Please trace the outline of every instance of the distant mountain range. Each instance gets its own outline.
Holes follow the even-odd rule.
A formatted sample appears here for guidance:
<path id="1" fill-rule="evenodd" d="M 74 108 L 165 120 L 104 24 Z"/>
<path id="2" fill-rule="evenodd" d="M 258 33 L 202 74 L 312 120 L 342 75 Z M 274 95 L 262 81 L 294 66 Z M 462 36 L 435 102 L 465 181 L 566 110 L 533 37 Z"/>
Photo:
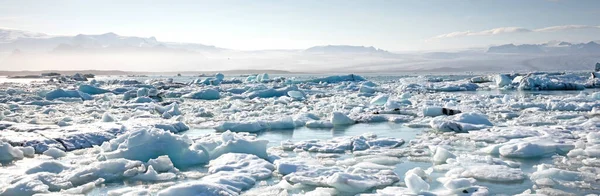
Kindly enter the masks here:
<path id="1" fill-rule="evenodd" d="M 49 37 L 48 35 L 41 33 L 37 33 L 19 30 L 11 29 L 1 29 L 0 27 L 0 43 L 6 43 L 15 41 L 19 39 L 34 38 L 45 38 Z"/>
<path id="2" fill-rule="evenodd" d="M 185 52 L 217 52 L 229 49 L 219 48 L 214 46 L 192 43 L 161 42 L 154 37 L 147 38 L 131 36 L 122 36 L 111 32 L 97 35 L 87 35 L 81 34 L 74 36 L 55 36 L 39 33 L 9 29 L 0 29 L 0 52 L 82 52 L 91 51 L 95 52 L 108 51 L 134 51 Z M 326 46 L 315 46 L 302 51 L 302 52 L 317 54 L 331 54 L 350 53 L 373 54 L 389 54 L 389 52 L 384 50 L 373 47 L 341 45 L 328 45 Z"/>
<path id="3" fill-rule="evenodd" d="M 541 44 L 528 44 L 518 45 L 510 44 L 495 46 L 490 47 L 487 51 L 489 53 L 507 53 L 530 54 L 590 54 L 600 54 L 600 44 L 593 41 L 586 43 L 574 44 L 567 42 L 552 42 Z"/>
<path id="4" fill-rule="evenodd" d="M 18 30 L 6 29 L 0 29 L 0 52 L 14 51 L 19 52 L 63 52 L 67 51 L 71 52 L 76 51 L 119 51 L 123 50 L 156 51 L 161 51 L 161 52 L 173 50 L 174 51 L 207 51 L 216 52 L 224 49 L 202 44 L 186 43 L 160 42 L 154 37 L 147 38 L 131 36 L 121 36 L 114 33 L 108 33 L 97 35 L 87 35 L 81 34 L 74 36 L 52 36 L 41 33 L 36 33 Z"/>

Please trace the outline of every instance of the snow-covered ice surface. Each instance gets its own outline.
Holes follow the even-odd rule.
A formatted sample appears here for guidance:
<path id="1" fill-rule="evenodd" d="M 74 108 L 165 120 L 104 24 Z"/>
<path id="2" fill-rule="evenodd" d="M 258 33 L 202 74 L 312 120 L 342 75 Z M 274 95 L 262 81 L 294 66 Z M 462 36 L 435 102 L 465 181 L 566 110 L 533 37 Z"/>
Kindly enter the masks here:
<path id="1" fill-rule="evenodd" d="M 499 195 L 582 195 L 600 194 L 600 93 L 596 90 L 600 83 L 588 73 L 540 73 L 519 74 L 398 76 L 387 75 L 274 75 L 262 74 L 235 78 L 218 74 L 214 77 L 101 77 L 86 81 L 75 81 L 66 77 L 47 80 L 14 80 L 3 78 L 0 84 L 0 195 L 68 194 L 111 195 Z"/>

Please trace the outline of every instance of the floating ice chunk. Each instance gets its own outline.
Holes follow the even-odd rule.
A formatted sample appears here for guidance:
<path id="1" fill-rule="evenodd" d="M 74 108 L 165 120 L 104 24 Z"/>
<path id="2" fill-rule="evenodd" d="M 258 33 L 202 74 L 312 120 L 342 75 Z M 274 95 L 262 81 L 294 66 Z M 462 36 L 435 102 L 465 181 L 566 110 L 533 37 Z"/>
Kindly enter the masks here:
<path id="1" fill-rule="evenodd" d="M 379 86 L 371 81 L 366 81 L 361 84 L 362 85 L 372 87 L 374 87 Z"/>
<path id="2" fill-rule="evenodd" d="M 314 190 L 306 192 L 304 195 L 307 196 L 331 196 L 338 195 L 340 194 L 337 190 L 333 188 L 318 187 L 314 189 Z"/>
<path id="3" fill-rule="evenodd" d="M 376 105 L 381 106 L 385 105 L 388 100 L 389 96 L 390 95 L 384 94 L 380 94 L 382 95 L 379 95 L 373 98 L 370 102 L 371 105 Z"/>
<path id="4" fill-rule="evenodd" d="M 464 133 L 468 131 L 481 129 L 486 128 L 493 125 L 487 118 L 485 115 L 476 113 L 461 113 L 450 117 L 437 117 L 430 121 L 430 126 L 434 129 L 439 131 L 450 132 Z"/>
<path id="5" fill-rule="evenodd" d="M 148 96 L 150 97 L 154 97 L 158 96 L 158 92 L 159 93 L 157 89 L 155 88 L 150 88 L 148 91 Z"/>
<path id="6" fill-rule="evenodd" d="M 591 132 L 586 135 L 587 142 L 591 144 L 600 144 L 600 133 L 595 132 Z"/>
<path id="7" fill-rule="evenodd" d="M 423 179 L 427 179 L 429 175 L 421 168 L 420 167 L 416 167 L 412 169 L 411 169 L 406 172 L 405 171 L 405 176 L 407 176 L 411 174 L 414 174 L 418 176 Z"/>
<path id="8" fill-rule="evenodd" d="M 257 181 L 266 179 L 272 176 L 272 172 L 275 168 L 275 166 L 267 161 L 251 154 L 247 154 L 227 153 L 229 154 L 224 154 L 216 159 L 211 161 L 209 165 L 209 171 L 210 175 L 206 176 L 200 180 L 189 183 L 175 185 L 159 192 L 158 195 L 238 195 L 242 191 L 251 188 Z"/>
<path id="9" fill-rule="evenodd" d="M 231 89 L 227 89 L 226 91 L 231 93 L 234 94 L 242 94 L 247 91 L 245 90 L 247 89 L 241 88 L 229 88 Z"/>
<path id="10" fill-rule="evenodd" d="M 327 121 L 319 120 L 310 120 L 312 121 L 308 121 L 305 126 L 308 128 L 333 128 L 334 126 L 331 122 Z"/>
<path id="11" fill-rule="evenodd" d="M 250 121 L 248 122 L 222 122 L 217 126 L 213 127 L 215 130 L 220 131 L 229 131 L 227 130 L 234 132 L 248 132 L 252 133 L 261 131 L 266 129 L 267 128 L 260 123 L 261 122 L 255 121 Z"/>
<path id="12" fill-rule="evenodd" d="M 108 196 L 138 196 L 151 195 L 151 194 L 148 190 L 140 188 L 129 187 L 125 187 L 120 189 L 108 191 Z"/>
<path id="13" fill-rule="evenodd" d="M 410 190 L 408 188 L 402 187 L 393 186 L 389 186 L 382 189 L 378 189 L 375 194 L 362 194 L 360 195 L 369 196 L 388 196 L 407 195 L 413 195 L 414 193 Z"/>
<path id="14" fill-rule="evenodd" d="M 446 163 L 447 159 L 456 157 L 456 155 L 455 155 L 444 148 L 439 146 L 437 147 L 436 148 L 435 153 L 433 156 L 432 161 L 437 164 L 441 164 Z"/>
<path id="15" fill-rule="evenodd" d="M 301 124 L 299 125 L 306 124 L 306 122 L 313 120 L 320 120 L 320 118 L 316 115 L 312 113 L 302 113 L 295 115 L 293 118 L 296 124 Z"/>
<path id="16" fill-rule="evenodd" d="M 403 93 L 400 95 L 401 100 L 402 99 L 410 99 L 411 97 L 411 93 L 407 92 Z"/>
<path id="17" fill-rule="evenodd" d="M 471 187 L 472 185 L 476 180 L 472 178 L 458 178 L 456 179 L 451 179 L 445 182 L 443 185 L 446 188 L 452 190 L 458 189 Z"/>
<path id="18" fill-rule="evenodd" d="M 339 137 L 326 141 L 314 140 L 310 140 L 302 141 L 294 143 L 290 141 L 286 141 L 282 142 L 281 146 L 283 147 L 283 150 L 291 151 L 296 149 L 300 149 L 311 152 L 338 153 L 343 153 L 346 151 L 360 151 L 369 149 L 386 148 L 395 148 L 402 145 L 405 141 L 401 139 L 387 138 L 377 139 L 375 135 L 369 134 L 364 134 L 364 135 L 353 137 Z"/>
<path id="19" fill-rule="evenodd" d="M 591 94 L 591 98 L 595 100 L 600 100 L 600 92 L 595 92 Z"/>
<path id="20" fill-rule="evenodd" d="M 369 148 L 393 148 L 398 147 L 404 144 L 404 140 L 403 139 L 387 138 L 376 138 L 378 139 L 367 140 L 367 145 L 368 143 Z"/>
<path id="21" fill-rule="evenodd" d="M 473 83 L 467 82 L 442 82 L 438 83 L 430 83 L 424 86 L 417 84 L 410 85 L 405 87 L 404 90 L 409 90 L 425 89 L 430 91 L 445 92 L 467 91 L 474 91 L 478 89 L 479 87 L 478 85 Z"/>
<path id="22" fill-rule="evenodd" d="M 137 97 L 145 97 L 149 96 L 149 92 L 148 88 L 139 88 L 136 92 Z"/>
<path id="23" fill-rule="evenodd" d="M 209 162 L 209 157 L 206 151 L 191 148 L 192 143 L 193 142 L 186 137 L 174 134 L 170 132 L 157 129 L 139 129 L 119 136 L 116 138 L 102 144 L 102 151 L 101 156 L 109 159 L 124 158 L 132 160 L 139 160 L 145 162 L 163 155 L 168 155 L 173 163 L 177 167 L 186 167 Z"/>
<path id="24" fill-rule="evenodd" d="M 366 162 L 361 162 L 354 165 L 351 167 L 362 169 L 382 170 L 389 169 L 387 170 L 391 170 L 395 168 L 392 166 L 381 165 L 376 163 L 365 161 Z"/>
<path id="25" fill-rule="evenodd" d="M 182 113 L 179 108 L 179 104 L 175 103 L 170 104 L 167 108 L 163 108 L 166 109 L 163 113 L 166 113 L 170 115 L 171 116 L 177 116 L 182 115 Z"/>
<path id="26" fill-rule="evenodd" d="M 295 86 L 286 86 L 288 87 L 278 88 L 279 89 L 271 88 L 260 90 L 252 91 L 248 90 L 244 95 L 251 99 L 256 98 L 263 98 L 280 97 L 288 95 L 288 92 L 293 91 L 298 91 L 298 88 Z"/>
<path id="27" fill-rule="evenodd" d="M 185 123 L 181 122 L 175 122 L 172 124 L 157 124 L 153 126 L 156 128 L 161 129 L 175 133 L 177 133 L 189 130 L 190 128 Z"/>
<path id="28" fill-rule="evenodd" d="M 130 90 L 123 93 L 123 100 L 126 100 L 127 101 L 137 97 L 137 92 L 134 90 Z"/>
<path id="29" fill-rule="evenodd" d="M 87 85 L 83 84 L 85 85 L 80 85 L 78 89 L 82 92 L 85 93 L 92 95 L 102 94 L 106 93 L 111 92 L 111 91 L 103 89 L 90 85 Z"/>
<path id="30" fill-rule="evenodd" d="M 369 86 L 363 84 L 363 86 L 362 84 L 359 90 L 359 92 L 370 94 L 372 94 L 376 92 L 376 89 L 373 88 Z"/>
<path id="31" fill-rule="evenodd" d="M 26 174 L 32 174 L 42 172 L 46 172 L 53 173 L 57 174 L 62 172 L 63 170 L 71 168 L 70 167 L 65 165 L 60 162 L 56 161 L 45 161 L 25 171 Z"/>
<path id="32" fill-rule="evenodd" d="M 220 81 L 224 80 L 225 77 L 224 74 L 220 73 L 216 73 L 215 76 L 215 78 L 218 80 L 222 80 Z"/>
<path id="33" fill-rule="evenodd" d="M 257 140 L 251 136 L 247 136 L 241 133 L 233 133 L 228 131 L 220 134 L 212 134 L 201 138 L 194 144 L 193 148 L 198 149 L 203 149 L 207 151 L 212 159 L 219 157 L 223 154 L 230 153 L 243 153 L 252 154 L 264 159 L 268 158 L 268 154 L 266 152 L 268 141 L 266 140 Z"/>
<path id="34" fill-rule="evenodd" d="M 272 171 L 275 170 L 275 166 L 267 161 L 255 155 L 251 154 L 232 153 L 228 153 L 220 156 L 209 163 L 209 173 L 230 172 L 241 173 L 246 174 L 257 180 L 261 180 L 266 179 L 272 176 Z"/>
<path id="35" fill-rule="evenodd" d="M 80 98 L 83 100 L 93 100 L 93 96 L 92 98 L 89 94 L 76 90 L 69 90 L 57 89 L 52 91 L 51 91 L 46 94 L 45 97 L 48 100 L 52 100 L 62 98 Z"/>
<path id="36" fill-rule="evenodd" d="M 400 108 L 402 108 L 402 106 L 410 105 L 411 104 L 410 101 L 406 100 L 401 100 L 401 101 L 389 99 L 385 102 L 384 107 L 384 109 L 390 111 L 395 111 L 400 112 Z"/>
<path id="37" fill-rule="evenodd" d="M 211 195 L 228 196 L 232 196 L 239 195 L 234 187 L 227 185 L 208 182 L 198 181 L 193 181 L 191 182 L 181 183 L 167 188 L 158 192 L 157 196 L 171 196 L 194 195 L 204 195 L 208 196 Z"/>
<path id="38" fill-rule="evenodd" d="M 293 184 L 299 183 L 305 185 L 334 187 L 338 191 L 347 194 L 356 194 L 375 187 L 391 185 L 399 180 L 396 174 L 390 170 L 365 170 L 357 168 L 348 168 L 346 172 L 337 167 L 330 167 L 316 166 L 305 169 L 307 170 L 294 172 L 288 175 L 284 176 L 284 180 Z"/>
<path id="39" fill-rule="evenodd" d="M 182 96 L 184 98 L 196 99 L 209 100 L 216 100 L 220 99 L 220 96 L 219 91 L 218 91 L 214 89 L 204 89 L 202 90 L 194 93 L 190 93 Z"/>
<path id="40" fill-rule="evenodd" d="M 24 179 L 20 181 L 12 184 L 6 187 L 0 188 L 0 195 L 3 196 L 21 196 L 32 195 L 42 193 L 49 193 L 49 186 L 43 183 L 42 181 L 38 180 L 30 180 Z"/>
<path id="41" fill-rule="evenodd" d="M 14 160 L 19 160 L 24 158 L 24 155 L 22 151 L 14 147 L 13 147 L 8 143 L 1 140 L 0 141 L 0 162 L 11 162 Z"/>
<path id="42" fill-rule="evenodd" d="M 376 181 L 378 180 L 372 178 L 365 175 L 360 175 L 338 172 L 329 177 L 326 182 L 328 185 L 333 187 L 342 192 L 354 193 L 358 193 L 379 185 L 381 183 Z"/>
<path id="43" fill-rule="evenodd" d="M 331 123 L 335 126 L 340 125 L 351 125 L 356 123 L 356 122 L 344 114 L 340 112 L 333 112 L 331 115 L 331 120 L 330 118 Z"/>
<path id="44" fill-rule="evenodd" d="M 294 98 L 296 100 L 303 100 L 305 98 L 304 93 L 303 93 L 299 91 L 288 91 L 287 94 L 290 97 Z"/>
<path id="45" fill-rule="evenodd" d="M 483 114 L 477 113 L 469 112 L 467 113 L 461 113 L 457 115 L 454 116 L 454 120 L 458 122 L 466 123 L 470 124 L 481 125 L 493 126 L 493 124 L 489 121 L 487 116 Z"/>
<path id="46" fill-rule="evenodd" d="M 473 83 L 483 83 L 492 82 L 492 80 L 490 76 L 478 76 L 471 78 L 469 81 Z"/>
<path id="47" fill-rule="evenodd" d="M 595 181 L 595 175 L 590 173 L 586 173 L 574 171 L 560 170 L 562 169 L 552 168 L 546 168 L 541 165 L 538 165 L 538 170 L 530 175 L 530 177 L 534 182 L 539 180 L 546 179 L 550 179 L 562 181 Z"/>
<path id="48" fill-rule="evenodd" d="M 267 82 L 269 79 L 269 75 L 266 73 L 262 73 L 264 74 L 259 74 L 257 77 L 257 81 L 262 82 Z"/>
<path id="49" fill-rule="evenodd" d="M 67 154 L 63 151 L 59 149 L 52 147 L 47 150 L 43 152 L 43 154 L 51 157 L 55 159 L 57 159 L 66 156 Z"/>
<path id="50" fill-rule="evenodd" d="M 147 97 L 138 97 L 133 101 L 136 103 L 151 103 L 155 101 L 151 98 Z"/>
<path id="51" fill-rule="evenodd" d="M 570 144 L 540 141 L 534 142 L 519 142 L 521 143 L 503 145 L 503 146 L 499 148 L 499 154 L 505 157 L 526 158 L 537 158 L 551 155 L 556 154 L 565 154 L 574 148 L 574 145 Z"/>
<path id="52" fill-rule="evenodd" d="M 444 108 L 440 107 L 437 107 L 434 106 L 430 107 L 425 107 L 423 110 L 423 115 L 426 116 L 431 116 L 433 117 L 443 115 L 442 110 Z"/>
<path id="53" fill-rule="evenodd" d="M 176 179 L 176 174 L 172 173 L 160 173 L 160 174 L 156 171 L 154 169 L 152 165 L 150 165 L 145 173 L 136 175 L 132 178 L 133 180 L 148 181 L 168 181 Z"/>
<path id="54" fill-rule="evenodd" d="M 112 160 L 108 160 L 104 161 L 94 162 L 86 166 L 77 168 L 75 170 L 67 172 L 66 179 L 76 186 L 82 185 L 96 180 L 102 178 L 107 182 L 113 182 L 127 178 L 132 177 L 145 171 L 143 164 L 139 161 L 134 161 L 123 159 L 116 159 Z"/>
<path id="55" fill-rule="evenodd" d="M 76 81 L 87 81 L 87 77 L 83 74 L 79 73 L 77 73 L 72 76 L 70 78 Z"/>
<path id="56" fill-rule="evenodd" d="M 404 181 L 406 185 L 411 192 L 415 194 L 418 194 L 425 191 L 428 191 L 430 187 L 430 185 L 426 182 L 419 176 L 413 173 L 409 173 L 405 175 Z"/>
<path id="57" fill-rule="evenodd" d="M 267 127 L 271 130 L 278 130 L 293 129 L 297 127 L 297 126 L 293 118 L 289 117 L 284 117 L 277 120 L 268 122 L 266 123 Z"/>
<path id="58" fill-rule="evenodd" d="M 22 151 L 24 156 L 27 157 L 34 157 L 35 153 L 35 149 L 34 148 L 30 146 L 25 146 L 27 147 L 15 147 L 18 149 Z"/>
<path id="59" fill-rule="evenodd" d="M 503 87 L 511 84 L 512 82 L 512 80 L 508 75 L 504 74 L 499 74 L 495 76 L 495 82 L 498 87 Z"/>
<path id="60" fill-rule="evenodd" d="M 523 78 L 519 83 L 519 89 L 522 90 L 534 90 L 532 91 L 539 90 L 582 90 L 585 88 L 583 85 L 579 84 L 562 81 L 557 78 L 551 78 L 546 75 L 539 76 L 541 75 L 528 75 Z"/>
<path id="61" fill-rule="evenodd" d="M 90 192 L 99 185 L 103 183 L 104 183 L 104 179 L 99 179 L 95 181 L 87 183 L 83 185 L 71 188 L 66 190 L 63 190 L 59 193 L 64 194 L 75 195 L 82 194 L 86 194 Z"/>
<path id="62" fill-rule="evenodd" d="M 538 196 L 536 195 L 545 196 L 550 196 L 548 195 L 555 196 L 577 196 L 577 194 L 573 193 L 569 193 L 569 192 L 558 189 L 548 187 L 544 187 L 536 190 L 536 194 L 526 195 L 527 196 L 532 196 L 530 195 Z M 588 196 L 594 196 L 594 194 L 588 194 Z"/>
<path id="63" fill-rule="evenodd" d="M 102 117 L 102 121 L 105 122 L 114 122 L 116 121 L 114 117 L 107 112 L 105 112 Z"/>
<path id="64" fill-rule="evenodd" d="M 474 166 L 469 168 L 461 173 L 461 177 L 466 178 L 474 178 L 478 180 L 481 180 L 495 182 L 508 182 L 521 181 L 525 179 L 525 174 L 519 169 L 511 168 L 505 165 L 481 165 L 479 166 Z"/>
<path id="65" fill-rule="evenodd" d="M 168 156 L 159 156 L 158 158 L 154 159 L 150 159 L 147 163 L 148 165 L 153 167 L 157 172 L 175 172 L 177 171 L 177 167 L 176 169 Z"/>
<path id="66" fill-rule="evenodd" d="M 257 78 L 257 75 L 252 75 L 248 76 L 245 80 L 246 84 L 247 83 L 255 82 Z"/>

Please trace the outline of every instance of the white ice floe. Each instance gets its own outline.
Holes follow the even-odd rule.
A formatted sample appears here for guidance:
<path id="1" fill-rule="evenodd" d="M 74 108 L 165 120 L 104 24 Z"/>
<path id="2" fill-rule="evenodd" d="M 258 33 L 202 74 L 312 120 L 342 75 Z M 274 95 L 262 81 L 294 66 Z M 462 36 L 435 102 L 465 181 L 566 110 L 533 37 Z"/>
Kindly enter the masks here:
<path id="1" fill-rule="evenodd" d="M 404 144 L 404 140 L 400 139 L 390 138 L 379 138 L 375 135 L 369 134 L 363 134 L 365 135 L 354 137 L 341 137 L 326 141 L 314 140 L 310 140 L 298 142 L 284 141 L 281 145 L 284 150 L 290 150 L 300 149 L 305 151 L 314 152 L 339 153 L 343 153 L 347 151 L 360 151 L 369 149 L 386 148 L 393 148 L 398 147 Z"/>
<path id="2" fill-rule="evenodd" d="M 173 134 L 173 133 L 157 129 L 139 129 L 123 135 L 102 144 L 103 153 L 101 154 L 102 158 L 109 159 L 124 158 L 132 160 L 147 161 L 158 157 L 162 155 L 168 155 L 175 166 L 180 167 L 186 167 L 209 162 L 209 155 L 202 149 L 196 149 L 192 148 L 193 141 L 186 137 Z"/>
<path id="3" fill-rule="evenodd" d="M 355 124 L 356 122 L 344 114 L 340 112 L 333 112 L 331 115 L 330 122 L 335 126 L 344 125 L 348 125 Z"/>
<path id="4" fill-rule="evenodd" d="M 196 140 L 192 148 L 197 149 L 202 149 L 206 151 L 211 159 L 217 158 L 224 154 L 229 153 L 243 153 L 252 154 L 262 158 L 266 159 L 268 156 L 266 152 L 268 141 L 256 139 L 254 136 L 247 135 L 243 133 L 239 133 L 237 134 L 228 131 L 220 134 L 213 134 L 202 137 Z"/>
<path id="5" fill-rule="evenodd" d="M 184 98 L 196 99 L 209 100 L 216 100 L 220 98 L 220 92 L 214 89 L 203 89 L 203 90 L 196 92 L 188 94 L 181 96 Z"/>
<path id="6" fill-rule="evenodd" d="M 43 154 L 51 157 L 55 159 L 66 156 L 66 153 L 63 151 L 59 149 L 55 148 L 49 148 L 49 149 L 43 152 Z"/>
<path id="7" fill-rule="evenodd" d="M 437 117 L 431 120 L 430 125 L 433 129 L 440 131 L 447 132 L 453 132 L 462 133 L 474 130 L 478 130 L 490 127 L 494 125 L 489 121 L 487 116 L 477 113 L 469 113 L 462 113 L 452 116 L 443 116 Z"/>
<path id="8" fill-rule="evenodd" d="M 209 167 L 209 175 L 199 180 L 187 183 L 180 184 L 170 187 L 159 192 L 158 195 L 238 195 L 241 191 L 246 190 L 253 186 L 258 180 L 263 180 L 271 176 L 271 172 L 275 169 L 274 165 L 254 155 L 230 153 L 229 154 L 225 154 L 210 162 Z"/>
<path id="9" fill-rule="evenodd" d="M 8 143 L 3 141 L 0 141 L 0 162 L 11 162 L 14 160 L 19 160 L 24 158 L 24 156 L 23 151 L 19 150 L 18 148 L 12 147 L 13 146 Z"/>
<path id="10" fill-rule="evenodd" d="M 519 89 L 522 90 L 583 90 L 585 85 L 573 83 L 561 81 L 554 78 L 542 75 L 540 76 L 536 75 L 524 76 L 519 83 Z"/>

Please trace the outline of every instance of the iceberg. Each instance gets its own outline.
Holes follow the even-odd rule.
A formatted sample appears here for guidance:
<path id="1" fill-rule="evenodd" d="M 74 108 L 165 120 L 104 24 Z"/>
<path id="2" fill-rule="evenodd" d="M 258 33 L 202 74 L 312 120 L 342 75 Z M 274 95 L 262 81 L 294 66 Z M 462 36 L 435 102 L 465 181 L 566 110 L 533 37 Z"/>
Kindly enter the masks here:
<path id="1" fill-rule="evenodd" d="M 82 92 L 85 93 L 92 95 L 102 94 L 111 92 L 111 91 L 103 89 L 90 85 L 80 85 L 78 89 Z"/>
<path id="2" fill-rule="evenodd" d="M 45 97 L 48 100 L 53 100 L 61 98 L 80 98 L 83 100 L 93 100 L 93 96 L 92 98 L 89 94 L 76 90 L 69 90 L 57 89 L 52 91 L 51 91 L 46 94 Z"/>
<path id="3" fill-rule="evenodd" d="M 102 150 L 101 157 L 104 159 L 110 159 L 125 158 L 131 160 L 135 160 L 147 162 L 151 159 L 155 159 L 163 155 L 168 155 L 176 167 L 187 167 L 207 163 L 209 160 L 209 154 L 203 149 L 195 149 L 190 146 L 194 143 L 187 138 L 165 131 L 158 129 L 139 129 L 119 136 L 116 138 L 102 144 Z"/>
<path id="4" fill-rule="evenodd" d="M 219 91 L 218 91 L 214 89 L 205 89 L 198 92 L 188 94 L 181 96 L 184 98 L 196 99 L 209 100 L 216 100 L 220 99 L 220 96 Z"/>

